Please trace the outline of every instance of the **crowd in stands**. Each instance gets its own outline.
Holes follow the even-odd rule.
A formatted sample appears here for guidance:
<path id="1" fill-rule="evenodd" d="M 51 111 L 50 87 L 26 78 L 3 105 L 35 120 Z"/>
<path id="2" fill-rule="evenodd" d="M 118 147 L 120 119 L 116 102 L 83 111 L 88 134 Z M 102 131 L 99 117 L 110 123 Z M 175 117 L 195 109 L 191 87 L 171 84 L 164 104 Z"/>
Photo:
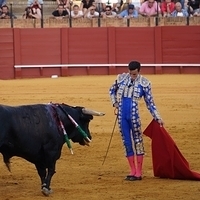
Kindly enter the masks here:
<path id="1" fill-rule="evenodd" d="M 172 17 L 181 16 L 185 17 L 190 16 L 200 16 L 200 0 L 146 0 L 141 2 L 140 0 L 128 0 L 127 7 L 123 6 L 123 2 L 118 0 L 82 0 L 79 7 L 77 4 L 73 5 L 73 2 L 69 0 L 57 0 L 58 6 L 52 14 L 53 17 L 58 18 L 68 17 L 77 18 L 95 18 L 99 17 L 104 18 L 136 18 L 140 16 L 147 17 L 153 17 L 157 16 L 164 17 Z"/>
<path id="2" fill-rule="evenodd" d="M 16 16 L 12 13 L 9 11 L 9 8 L 6 4 L 6 0 L 0 0 L 0 19 L 5 19 L 16 18 Z"/>
<path id="3" fill-rule="evenodd" d="M 121 0 L 81 0 L 80 6 L 76 4 L 71 0 L 56 0 L 57 6 L 51 14 L 53 18 L 60 19 L 68 17 L 75 18 L 99 18 L 97 17 L 106 18 L 136 18 L 140 16 L 145 17 L 153 17 L 157 16 L 162 17 L 175 17 L 200 16 L 200 0 L 138 0 L 129 0 L 125 3 Z M 42 16 L 42 6 L 45 6 L 45 2 L 42 0 L 27 0 L 27 6 L 23 14 L 22 13 L 22 18 L 27 19 L 29 18 L 34 19 L 40 19 Z M 6 0 L 0 0 L 0 19 L 17 18 L 13 13 L 9 11 L 9 7 L 6 3 Z"/>

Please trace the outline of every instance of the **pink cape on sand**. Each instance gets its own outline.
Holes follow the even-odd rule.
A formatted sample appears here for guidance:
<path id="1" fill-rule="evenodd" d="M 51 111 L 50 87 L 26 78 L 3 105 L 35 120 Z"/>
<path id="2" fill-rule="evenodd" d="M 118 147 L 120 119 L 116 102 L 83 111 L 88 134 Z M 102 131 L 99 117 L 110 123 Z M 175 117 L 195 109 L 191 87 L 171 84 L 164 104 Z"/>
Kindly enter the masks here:
<path id="1" fill-rule="evenodd" d="M 147 136 L 152 139 L 152 145 L 151 143 L 152 152 L 153 172 L 155 177 L 166 178 L 174 179 L 191 180 L 200 180 L 200 173 L 195 172 L 190 170 L 189 165 L 189 164 L 179 150 L 177 146 L 164 127 L 160 127 L 159 123 L 154 120 L 152 120 L 148 127 L 144 130 L 143 134 Z"/>

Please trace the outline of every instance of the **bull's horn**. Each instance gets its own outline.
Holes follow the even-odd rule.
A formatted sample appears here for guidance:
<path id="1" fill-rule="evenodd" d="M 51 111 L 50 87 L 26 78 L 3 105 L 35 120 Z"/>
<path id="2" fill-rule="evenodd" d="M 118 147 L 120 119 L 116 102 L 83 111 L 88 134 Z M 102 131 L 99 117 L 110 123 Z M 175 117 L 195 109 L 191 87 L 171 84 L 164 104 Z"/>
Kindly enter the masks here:
<path id="1" fill-rule="evenodd" d="M 95 111 L 87 109 L 88 108 L 83 108 L 82 111 L 84 114 L 89 114 L 95 116 L 102 116 L 106 114 L 104 113 Z"/>

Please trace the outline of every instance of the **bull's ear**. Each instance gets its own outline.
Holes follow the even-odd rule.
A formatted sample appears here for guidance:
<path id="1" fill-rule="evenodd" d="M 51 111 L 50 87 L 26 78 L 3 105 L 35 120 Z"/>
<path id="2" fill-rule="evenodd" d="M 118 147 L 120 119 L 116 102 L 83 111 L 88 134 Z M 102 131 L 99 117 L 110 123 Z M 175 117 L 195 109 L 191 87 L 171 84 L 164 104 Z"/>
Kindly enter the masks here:
<path id="1" fill-rule="evenodd" d="M 85 108 L 82 108 L 82 112 L 85 114 L 96 116 L 104 116 L 105 114 L 106 113 L 99 112 Z"/>

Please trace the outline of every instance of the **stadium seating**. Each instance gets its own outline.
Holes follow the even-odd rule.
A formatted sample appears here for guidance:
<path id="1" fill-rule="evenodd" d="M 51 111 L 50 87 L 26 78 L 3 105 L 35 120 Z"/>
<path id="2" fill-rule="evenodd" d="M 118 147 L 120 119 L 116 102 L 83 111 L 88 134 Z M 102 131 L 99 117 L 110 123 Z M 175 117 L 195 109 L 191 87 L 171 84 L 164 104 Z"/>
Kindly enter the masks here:
<path id="1" fill-rule="evenodd" d="M 22 16 L 27 5 L 27 0 L 17 0 L 13 1 L 11 0 L 7 0 L 7 3 L 9 7 L 11 2 L 12 4 L 13 10 L 13 14 L 18 18 L 22 18 Z M 48 18 L 55 9 L 57 6 L 57 4 L 55 0 L 44 0 L 43 13 L 44 11 L 44 18 Z M 75 0 L 74 3 L 79 5 L 81 1 L 82 0 Z"/>

